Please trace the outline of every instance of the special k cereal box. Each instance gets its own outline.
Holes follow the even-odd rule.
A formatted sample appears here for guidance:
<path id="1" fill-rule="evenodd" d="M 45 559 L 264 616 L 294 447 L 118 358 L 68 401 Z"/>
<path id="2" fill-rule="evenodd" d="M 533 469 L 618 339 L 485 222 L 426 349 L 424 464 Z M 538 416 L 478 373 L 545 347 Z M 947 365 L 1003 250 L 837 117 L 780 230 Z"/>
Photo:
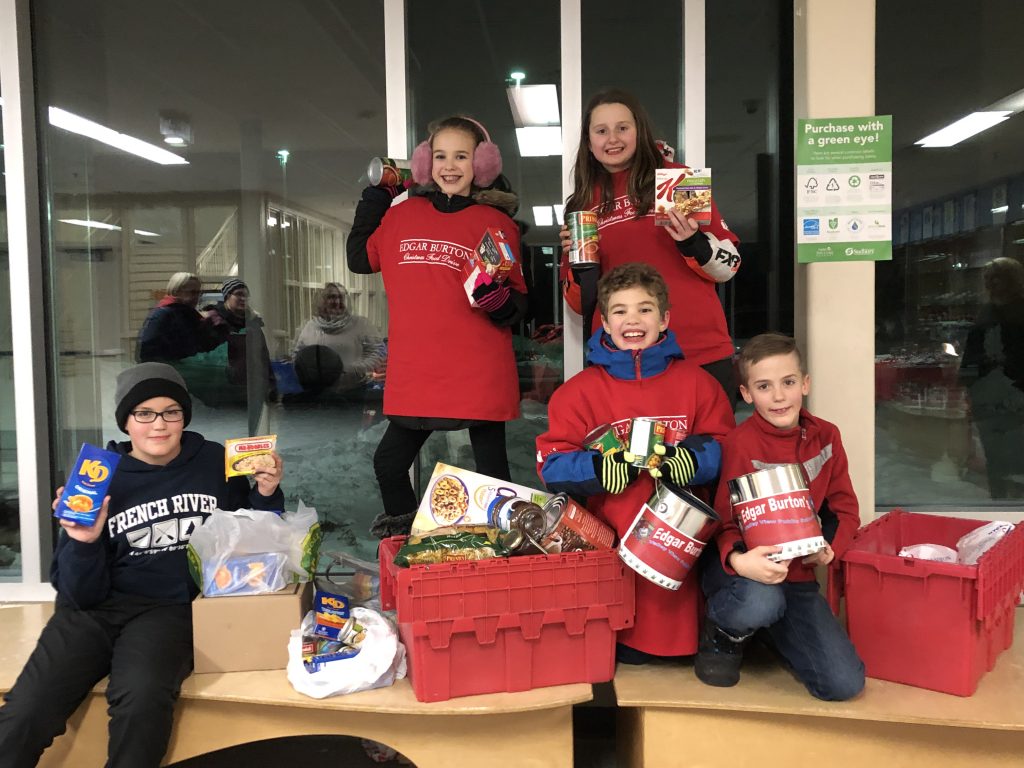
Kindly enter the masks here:
<path id="1" fill-rule="evenodd" d="M 504 231 L 497 228 L 488 228 L 472 255 L 463 262 L 464 288 L 472 306 L 477 306 L 472 296 L 479 275 L 485 271 L 495 282 L 503 282 L 511 271 L 517 261 L 515 255 Z"/>
<path id="2" fill-rule="evenodd" d="M 225 479 L 235 476 L 252 475 L 261 470 L 271 468 L 276 464 L 272 454 L 276 446 L 276 435 L 260 436 L 225 440 Z"/>
<path id="3" fill-rule="evenodd" d="M 685 216 L 696 220 L 698 224 L 708 224 L 711 220 L 711 210 L 712 192 L 710 168 L 661 168 L 656 170 L 655 225 L 666 226 L 670 223 L 667 212 L 670 208 L 674 208 Z"/>
<path id="4" fill-rule="evenodd" d="M 426 533 L 439 527 L 457 525 L 490 525 L 490 507 L 494 500 L 503 497 L 519 497 L 543 506 L 552 495 L 507 481 L 494 478 L 439 462 L 436 465 L 418 509 L 411 530 L 412 534 Z"/>
<path id="5" fill-rule="evenodd" d="M 68 478 L 54 513 L 55 517 L 69 520 L 84 526 L 92 526 L 95 522 L 120 459 L 120 454 L 83 443 L 75 464 Z"/>

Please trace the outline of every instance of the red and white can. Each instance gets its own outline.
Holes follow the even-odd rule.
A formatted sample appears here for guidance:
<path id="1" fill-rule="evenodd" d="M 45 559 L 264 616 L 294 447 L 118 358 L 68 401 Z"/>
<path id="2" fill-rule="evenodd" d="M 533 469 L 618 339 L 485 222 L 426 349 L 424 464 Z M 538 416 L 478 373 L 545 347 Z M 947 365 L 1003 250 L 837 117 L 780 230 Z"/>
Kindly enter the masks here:
<path id="1" fill-rule="evenodd" d="M 562 493 L 554 496 L 543 507 L 547 531 L 542 542 L 544 550 L 550 554 L 562 552 L 581 551 L 597 549 L 611 549 L 614 543 L 614 531 L 598 518 L 571 499 L 567 494 Z"/>
<path id="2" fill-rule="evenodd" d="M 712 508 L 685 490 L 668 482 L 661 482 L 652 497 L 642 508 L 622 539 L 618 552 L 620 559 L 641 576 L 669 590 L 678 590 L 693 570 L 704 547 L 719 522 L 719 518 Z"/>
<path id="3" fill-rule="evenodd" d="M 799 464 L 785 464 L 764 469 L 728 481 L 733 514 L 741 531 L 748 550 L 761 545 L 782 547 L 782 552 L 768 556 L 777 561 L 810 555 L 825 548 L 826 544 L 802 468 Z"/>

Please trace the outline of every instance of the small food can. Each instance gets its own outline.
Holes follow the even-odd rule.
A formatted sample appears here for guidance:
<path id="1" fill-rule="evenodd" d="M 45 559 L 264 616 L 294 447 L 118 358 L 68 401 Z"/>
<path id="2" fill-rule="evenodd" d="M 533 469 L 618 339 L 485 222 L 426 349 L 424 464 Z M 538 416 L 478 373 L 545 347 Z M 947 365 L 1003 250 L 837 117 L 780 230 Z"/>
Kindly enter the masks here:
<path id="1" fill-rule="evenodd" d="M 679 426 L 673 426 L 673 424 L 666 423 L 665 428 L 665 433 L 663 439 L 664 446 L 678 446 L 687 436 L 687 431 Z M 676 420 L 676 424 L 680 423 Z"/>
<path id="2" fill-rule="evenodd" d="M 497 496 L 490 504 L 488 512 L 490 525 L 502 531 L 502 543 L 515 554 L 543 554 L 544 550 L 541 543 L 546 531 L 546 522 L 544 512 L 540 506 L 528 500 L 512 496 Z"/>
<path id="3" fill-rule="evenodd" d="M 367 176 L 371 185 L 383 187 L 400 185 L 411 178 L 411 171 L 406 161 L 399 161 L 385 157 L 372 157 L 368 165 Z"/>
<path id="4" fill-rule="evenodd" d="M 543 541 L 544 550 L 552 555 L 561 552 L 583 551 L 595 549 L 609 549 L 614 545 L 615 535 L 612 529 L 565 494 L 561 493 L 552 497 L 543 507 L 547 531 Z"/>
<path id="5" fill-rule="evenodd" d="M 583 444 L 586 449 L 597 451 L 603 455 L 607 455 L 609 452 L 622 448 L 622 444 L 612 427 L 608 424 L 603 424 L 590 432 L 584 439 Z"/>
<path id="6" fill-rule="evenodd" d="M 663 445 L 666 430 L 665 423 L 649 418 L 633 418 L 631 424 L 628 451 L 635 456 L 633 465 L 643 468 L 648 468 L 648 458 L 652 456 L 656 445 Z"/>
<path id="7" fill-rule="evenodd" d="M 598 217 L 596 212 L 583 210 L 570 213 L 565 215 L 565 222 L 571 237 L 568 259 L 570 265 L 578 267 L 598 266 L 600 262 L 598 251 Z"/>

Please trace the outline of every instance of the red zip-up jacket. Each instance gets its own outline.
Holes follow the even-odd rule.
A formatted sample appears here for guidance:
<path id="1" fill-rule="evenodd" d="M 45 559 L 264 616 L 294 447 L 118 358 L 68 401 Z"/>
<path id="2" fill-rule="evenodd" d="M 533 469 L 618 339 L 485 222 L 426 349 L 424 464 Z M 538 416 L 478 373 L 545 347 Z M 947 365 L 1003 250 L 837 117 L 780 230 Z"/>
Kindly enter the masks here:
<path id="1" fill-rule="evenodd" d="M 729 554 L 736 549 L 743 551 L 742 535 L 733 517 L 727 481 L 777 464 L 801 463 L 809 480 L 812 498 L 821 522 L 824 535 L 834 551 L 837 560 L 845 552 L 860 524 L 859 506 L 849 475 L 848 461 L 838 428 L 833 424 L 802 409 L 797 426 L 790 430 L 778 430 L 756 413 L 729 433 L 722 443 L 722 467 L 714 507 L 724 521 L 716 540 L 726 573 L 736 574 L 726 563 Z M 795 582 L 815 580 L 814 567 L 803 564 L 801 558 L 793 558 L 786 581 Z"/>

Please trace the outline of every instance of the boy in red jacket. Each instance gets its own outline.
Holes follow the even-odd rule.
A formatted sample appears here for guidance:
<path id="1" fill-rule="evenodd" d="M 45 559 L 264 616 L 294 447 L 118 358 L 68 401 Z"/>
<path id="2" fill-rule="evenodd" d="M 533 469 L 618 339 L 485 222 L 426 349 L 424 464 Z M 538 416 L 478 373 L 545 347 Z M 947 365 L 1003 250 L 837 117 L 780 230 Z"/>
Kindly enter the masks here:
<path id="1" fill-rule="evenodd" d="M 607 521 L 621 538 L 655 489 L 650 473 L 631 465 L 632 456 L 619 449 L 605 454 L 585 448 L 585 437 L 596 428 L 607 425 L 624 435 L 633 417 L 653 417 L 682 432 L 683 438 L 676 449 L 667 446 L 660 472 L 678 486 L 708 484 L 717 479 L 720 460 L 719 440 L 735 425 L 731 407 L 717 381 L 696 363 L 684 359 L 673 333 L 669 330 L 668 291 L 663 277 L 650 264 L 624 264 L 608 272 L 598 284 L 598 300 L 603 326 L 589 341 L 589 367 L 557 389 L 549 404 L 549 430 L 537 438 L 538 472 L 551 492 L 566 492 L 583 500 L 587 509 Z M 636 581 L 636 618 L 633 628 L 620 632 L 617 658 L 623 663 L 643 663 L 654 657 L 691 655 L 696 652 L 699 590 L 696 577 L 685 581 L 679 591 L 671 591 L 639 577 Z"/>
<path id="2" fill-rule="evenodd" d="M 858 503 L 849 477 L 847 457 L 836 425 L 815 417 L 802 408 L 803 397 L 809 393 L 810 381 L 794 339 L 768 332 L 751 339 L 739 353 L 740 393 L 746 402 L 754 405 L 755 413 L 724 439 L 721 478 L 714 505 L 724 523 L 717 537 L 718 557 L 706 558 L 701 582 L 707 599 L 707 615 L 694 668 L 699 679 L 710 685 L 726 687 L 738 683 L 744 643 L 756 630 L 765 629 L 774 646 L 813 695 L 823 700 L 846 700 L 858 694 L 864 686 L 864 667 L 849 639 L 820 594 L 813 567 L 828 564 L 844 553 L 859 525 Z M 802 559 L 773 562 L 767 556 L 781 551 L 780 547 L 759 546 L 748 551 L 733 517 L 727 480 L 783 463 L 799 463 L 803 467 L 828 546 L 824 550 Z"/>

